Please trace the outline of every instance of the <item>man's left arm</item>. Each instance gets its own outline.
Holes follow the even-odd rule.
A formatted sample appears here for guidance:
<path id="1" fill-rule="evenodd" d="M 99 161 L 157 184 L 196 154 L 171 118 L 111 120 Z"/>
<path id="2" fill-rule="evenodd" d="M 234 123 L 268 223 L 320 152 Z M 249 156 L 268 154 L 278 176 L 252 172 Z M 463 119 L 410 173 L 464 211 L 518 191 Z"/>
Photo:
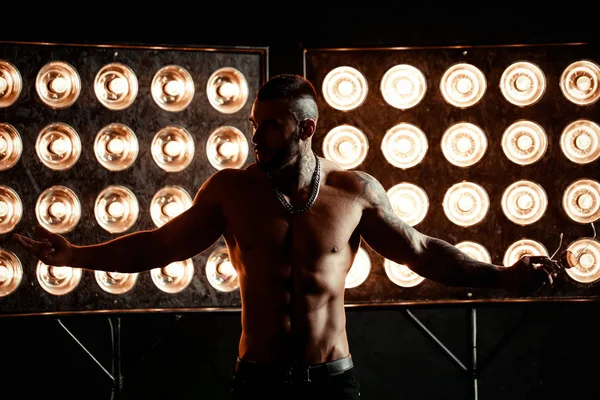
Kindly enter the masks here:
<path id="1" fill-rule="evenodd" d="M 512 266 L 508 267 L 482 262 L 474 259 L 447 242 L 441 239 L 425 235 L 401 220 L 393 210 L 387 194 L 382 186 L 375 178 L 364 172 L 354 172 L 361 191 L 361 200 L 365 203 L 362 217 L 358 228 L 362 237 L 371 248 L 387 259 L 406 266 L 421 276 L 449 286 L 518 289 L 536 289 L 547 283 L 551 285 L 556 272 L 552 270 L 549 260 L 545 257 L 523 257 Z"/>

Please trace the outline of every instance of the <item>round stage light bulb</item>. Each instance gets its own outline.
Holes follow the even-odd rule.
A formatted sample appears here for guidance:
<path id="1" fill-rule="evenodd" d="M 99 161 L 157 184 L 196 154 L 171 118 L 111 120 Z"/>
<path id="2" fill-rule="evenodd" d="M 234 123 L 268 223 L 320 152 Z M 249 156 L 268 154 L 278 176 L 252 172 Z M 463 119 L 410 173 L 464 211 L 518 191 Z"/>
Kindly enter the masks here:
<path id="1" fill-rule="evenodd" d="M 597 239 L 593 239 L 588 237 L 583 237 L 574 241 L 567 246 L 567 261 L 570 268 L 564 268 L 569 277 L 575 281 L 586 284 L 596 282 L 600 277 L 600 243 Z"/>
<path id="2" fill-rule="evenodd" d="M 390 203 L 395 214 L 403 221 L 411 226 L 415 226 L 423 220 L 427 214 L 429 207 L 429 200 L 425 191 L 420 187 L 414 184 L 406 182 L 402 182 L 391 187 L 387 192 Z"/>
<path id="3" fill-rule="evenodd" d="M 181 144 L 176 140 L 174 140 L 167 142 L 163 147 L 163 149 L 164 153 L 171 157 L 175 157 L 181 154 L 182 148 Z"/>
<path id="4" fill-rule="evenodd" d="M 428 144 L 427 137 L 423 131 L 416 126 L 408 123 L 400 123 L 387 130 L 381 143 L 381 150 L 384 156 L 389 163 L 398 168 L 405 169 L 411 168 L 422 162 L 428 150 Z"/>
<path id="5" fill-rule="evenodd" d="M 108 212 L 111 216 L 119 218 L 123 216 L 125 211 L 125 209 L 122 203 L 118 201 L 113 201 L 115 202 L 110 203 L 108 207 Z"/>
<path id="6" fill-rule="evenodd" d="M 128 84 L 126 79 L 122 78 L 114 78 L 109 81 L 108 86 L 109 89 L 112 93 L 117 94 L 122 94 L 127 92 L 128 88 Z"/>
<path id="7" fill-rule="evenodd" d="M 590 179 L 580 178 L 570 184 L 564 191 L 562 202 L 563 208 L 566 213 L 572 220 L 584 224 L 596 222 L 600 217 L 600 182 Z"/>
<path id="8" fill-rule="evenodd" d="M 488 142 L 487 137 L 481 128 L 474 124 L 463 122 L 452 124 L 444 133 L 441 142 L 442 151 L 446 159 L 451 163 L 457 166 L 465 168 L 473 165 L 480 161 L 486 153 L 488 146 Z"/>
<path id="9" fill-rule="evenodd" d="M 503 73 L 500 82 L 500 89 L 506 100 L 515 105 L 522 107 L 533 105 L 542 97 L 545 92 L 546 86 L 546 78 L 540 67 L 530 62 L 522 61 L 511 64 Z"/>
<path id="10" fill-rule="evenodd" d="M 487 84 L 484 73 L 475 66 L 467 63 L 458 63 L 447 69 L 440 82 L 440 90 L 445 101 L 457 107 L 464 108 L 472 106 L 481 100 L 487 88 Z"/>
<path id="11" fill-rule="evenodd" d="M 181 82 L 177 80 L 171 80 L 166 83 L 165 82 L 164 89 L 163 89 L 166 94 L 172 96 L 177 96 L 181 94 L 183 92 L 184 88 L 184 84 Z"/>
<path id="12" fill-rule="evenodd" d="M 163 212 L 167 217 L 172 218 L 180 214 L 184 209 L 182 204 L 177 202 L 172 202 L 165 204 L 162 208 Z"/>
<path id="13" fill-rule="evenodd" d="M 323 94 L 326 101 L 333 108 L 344 111 L 349 111 L 355 109 L 363 104 L 368 92 L 368 85 L 366 80 L 362 74 L 356 69 L 348 66 L 342 66 L 334 69 L 329 72 L 324 79 L 322 87 Z"/>
<path id="14" fill-rule="evenodd" d="M 225 82 L 219 86 L 218 91 L 219 95 L 223 97 L 228 98 L 239 95 L 239 86 L 230 82 Z"/>
<path id="15" fill-rule="evenodd" d="M 366 157 L 369 148 L 367 136 L 360 130 L 353 126 L 344 124 L 336 127 L 328 132 L 323 141 L 323 151 L 325 158 L 335 162 L 344 169 L 351 169 L 356 167 L 362 163 Z"/>
<path id="16" fill-rule="evenodd" d="M 413 271 L 407 266 L 403 264 L 396 263 L 388 259 L 384 259 L 384 268 L 387 276 L 392 282 L 398 286 L 407 288 L 414 287 L 422 283 L 426 279 Z"/>
<path id="17" fill-rule="evenodd" d="M 64 93 L 67 90 L 68 86 L 68 82 L 65 78 L 61 77 L 56 77 L 49 82 L 49 87 L 52 92 L 60 94 Z"/>
<path id="18" fill-rule="evenodd" d="M 122 140 L 117 138 L 116 138 L 109 140 L 107 144 L 106 143 L 106 148 L 110 153 L 115 154 L 120 154 L 124 151 L 125 147 L 125 146 Z"/>
<path id="19" fill-rule="evenodd" d="M 565 98 L 573 103 L 581 106 L 590 105 L 597 101 L 600 97 L 600 66 L 594 62 L 587 60 L 580 60 L 572 63 L 565 68 L 560 78 L 559 83 L 560 88 Z"/>
<path id="20" fill-rule="evenodd" d="M 488 212 L 490 203 L 488 195 L 484 188 L 476 183 L 464 181 L 453 185 L 447 190 L 443 200 L 443 209 L 448 219 L 457 225 L 466 227 L 480 223 L 484 219 Z"/>
<path id="21" fill-rule="evenodd" d="M 64 203 L 60 201 L 58 201 L 51 203 L 51 204 L 48 211 L 54 217 L 59 219 L 63 218 L 66 214 L 67 212 L 67 208 Z"/>
<path id="22" fill-rule="evenodd" d="M 548 199 L 545 191 L 540 185 L 534 182 L 526 180 L 520 180 L 510 185 L 505 190 L 502 196 L 501 203 L 502 210 L 507 218 L 514 223 L 524 226 L 532 224 L 536 222 L 545 214 L 548 203 Z"/>

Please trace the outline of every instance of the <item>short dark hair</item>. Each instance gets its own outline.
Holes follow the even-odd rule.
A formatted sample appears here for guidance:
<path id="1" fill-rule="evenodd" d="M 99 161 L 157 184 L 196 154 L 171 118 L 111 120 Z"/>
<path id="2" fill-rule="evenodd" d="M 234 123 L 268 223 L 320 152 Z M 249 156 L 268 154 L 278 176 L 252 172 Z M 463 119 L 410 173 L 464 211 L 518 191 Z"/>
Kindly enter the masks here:
<path id="1" fill-rule="evenodd" d="M 289 101 L 292 111 L 299 120 L 310 118 L 315 120 L 318 118 L 317 99 L 317 93 L 313 84 L 307 79 L 299 75 L 293 74 L 280 74 L 273 77 L 263 84 L 257 94 L 256 98 L 261 101 L 276 100 L 284 100 Z"/>

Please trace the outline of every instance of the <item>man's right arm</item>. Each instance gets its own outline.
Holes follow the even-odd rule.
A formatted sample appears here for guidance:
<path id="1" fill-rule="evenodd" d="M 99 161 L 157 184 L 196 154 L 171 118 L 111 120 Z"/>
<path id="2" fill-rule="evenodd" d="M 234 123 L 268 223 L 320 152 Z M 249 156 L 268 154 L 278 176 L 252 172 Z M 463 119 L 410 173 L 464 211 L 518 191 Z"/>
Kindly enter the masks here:
<path id="1" fill-rule="evenodd" d="M 103 243 L 91 245 L 71 245 L 72 254 L 69 258 L 69 266 L 93 270 L 98 270 L 114 272 L 135 273 L 165 266 L 172 262 L 185 260 L 203 251 L 209 247 L 224 233 L 226 222 L 223 212 L 221 200 L 220 189 L 224 187 L 228 172 L 221 170 L 216 173 L 207 180 L 198 191 L 190 208 L 186 210 L 160 227 L 150 230 L 139 231 L 124 235 Z"/>

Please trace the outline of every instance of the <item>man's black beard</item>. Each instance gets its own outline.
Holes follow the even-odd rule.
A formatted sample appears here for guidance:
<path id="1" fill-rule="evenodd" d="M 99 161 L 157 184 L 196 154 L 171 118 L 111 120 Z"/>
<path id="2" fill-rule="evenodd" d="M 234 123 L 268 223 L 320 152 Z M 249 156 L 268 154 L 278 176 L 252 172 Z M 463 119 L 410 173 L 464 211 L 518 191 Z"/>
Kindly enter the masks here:
<path id="1" fill-rule="evenodd" d="M 257 165 L 259 169 L 264 172 L 273 172 L 282 169 L 285 162 L 285 156 L 282 150 L 276 152 L 273 156 L 268 162 L 262 161 L 257 160 Z"/>
<path id="2" fill-rule="evenodd" d="M 267 162 L 262 162 L 257 159 L 257 165 L 259 169 L 264 172 L 272 173 L 280 170 L 292 159 L 292 155 L 295 151 L 299 153 L 300 144 L 299 146 L 300 136 L 299 127 L 297 127 L 293 135 L 293 140 L 296 141 L 288 151 L 281 149 L 275 152 L 272 158 Z"/>

